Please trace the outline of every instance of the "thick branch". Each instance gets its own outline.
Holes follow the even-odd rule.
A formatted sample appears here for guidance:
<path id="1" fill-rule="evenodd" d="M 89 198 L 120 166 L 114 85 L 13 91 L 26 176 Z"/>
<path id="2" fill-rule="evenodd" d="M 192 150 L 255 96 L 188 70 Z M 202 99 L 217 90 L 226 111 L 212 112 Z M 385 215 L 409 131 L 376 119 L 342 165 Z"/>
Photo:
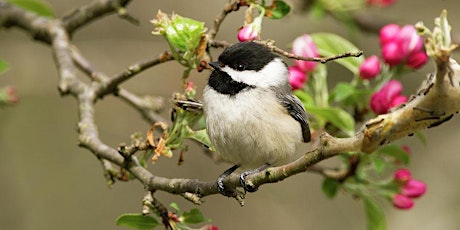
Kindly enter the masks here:
<path id="1" fill-rule="evenodd" d="M 0 0 L 0 26 L 7 28 L 15 26 L 22 29 L 28 33 L 35 39 L 46 43 L 50 43 L 50 35 L 48 31 L 48 23 L 51 21 L 45 17 L 40 17 L 36 14 L 25 10 L 10 4 L 2 0 Z"/>

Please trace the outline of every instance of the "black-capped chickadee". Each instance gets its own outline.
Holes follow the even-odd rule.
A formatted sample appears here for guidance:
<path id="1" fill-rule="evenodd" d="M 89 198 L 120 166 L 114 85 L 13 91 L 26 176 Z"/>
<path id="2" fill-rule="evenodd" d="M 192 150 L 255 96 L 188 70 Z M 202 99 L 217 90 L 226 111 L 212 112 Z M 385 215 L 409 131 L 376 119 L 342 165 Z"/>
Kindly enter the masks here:
<path id="1" fill-rule="evenodd" d="M 223 179 L 240 167 L 249 171 L 243 172 L 240 177 L 240 181 L 245 190 L 249 191 L 252 189 L 246 187 L 244 179 L 248 175 L 254 172 L 260 171 L 271 165 L 275 166 L 287 163 L 291 161 L 299 143 L 310 141 L 310 132 L 306 112 L 300 100 L 292 94 L 291 88 L 288 82 L 288 68 L 281 58 L 262 45 L 254 42 L 242 42 L 231 46 L 224 50 L 218 58 L 218 62 L 208 63 L 214 69 L 211 74 L 207 85 L 204 90 L 204 112 L 206 120 L 207 133 L 220 158 L 225 161 L 235 165 L 226 171 L 218 178 L 217 183 L 220 192 L 224 194 Z"/>

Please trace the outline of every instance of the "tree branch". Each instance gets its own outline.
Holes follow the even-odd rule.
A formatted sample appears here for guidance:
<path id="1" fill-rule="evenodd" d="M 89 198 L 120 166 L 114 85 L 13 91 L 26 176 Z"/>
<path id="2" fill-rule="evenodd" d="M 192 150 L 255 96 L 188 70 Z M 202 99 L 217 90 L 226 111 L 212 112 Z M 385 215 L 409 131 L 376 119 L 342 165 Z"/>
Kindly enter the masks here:
<path id="1" fill-rule="evenodd" d="M 119 96 L 122 100 L 137 110 L 148 123 L 152 124 L 156 122 L 167 122 L 165 118 L 164 118 L 157 113 L 161 112 L 164 108 L 164 99 L 161 97 L 148 96 L 140 97 L 122 88 L 118 88 L 117 92 L 111 92 L 116 94 L 114 96 Z M 103 73 L 96 70 L 87 60 L 83 55 L 81 55 L 77 48 L 72 46 L 71 49 L 71 54 L 76 65 L 80 69 L 88 76 L 89 76 L 91 80 L 99 82 L 99 87 L 97 90 L 98 94 L 98 98 L 102 97 L 100 92 L 107 92 L 107 85 L 110 85 L 110 81 L 108 76 Z M 138 69 L 130 75 L 134 75 L 147 68 L 153 66 L 151 63 L 153 62 L 155 65 L 155 59 L 154 61 L 146 61 L 143 67 Z"/>
<path id="2" fill-rule="evenodd" d="M 69 34 L 73 34 L 75 31 L 83 26 L 87 25 L 103 16 L 115 13 L 127 5 L 132 1 L 130 0 L 96 0 L 89 3 L 89 4 L 76 9 L 67 15 L 62 18 L 64 28 Z"/>
<path id="3" fill-rule="evenodd" d="M 273 52 L 277 53 L 284 56 L 288 58 L 292 58 L 297 60 L 310 61 L 324 63 L 335 60 L 348 57 L 358 57 L 362 55 L 364 51 L 348 52 L 344 53 L 335 55 L 336 56 L 324 57 L 306 57 L 297 55 L 284 50 L 274 45 L 273 41 L 253 41 L 265 46 Z"/>
<path id="4" fill-rule="evenodd" d="M 102 97 L 107 94 L 115 92 L 118 85 L 130 79 L 139 73 L 149 68 L 168 61 L 175 60 L 170 52 L 162 52 L 159 56 L 152 59 L 143 61 L 129 66 L 126 70 L 114 76 L 107 82 L 105 87 L 101 89 L 98 93 L 100 97 Z"/>
<path id="5" fill-rule="evenodd" d="M 48 31 L 48 23 L 51 21 L 47 18 L 38 16 L 36 13 L 30 12 L 6 2 L 4 0 L 0 0 L 0 26 L 2 27 L 9 28 L 14 26 L 22 29 L 31 35 L 35 39 L 49 44 L 51 40 L 50 35 Z"/>
<path id="6" fill-rule="evenodd" d="M 78 56 L 72 48 L 70 41 L 69 34 L 78 28 L 108 13 L 113 12 L 118 8 L 112 4 L 126 4 L 130 1 L 95 1 L 66 17 L 63 22 L 59 19 L 51 19 L 38 16 L 0 0 L 0 26 L 5 27 L 17 26 L 37 39 L 51 44 L 59 74 L 59 90 L 64 95 L 72 95 L 77 99 L 79 120 L 78 124 L 79 144 L 92 152 L 96 157 L 102 161 L 104 168 L 110 169 L 107 160 L 127 170 L 150 191 L 155 191 L 159 190 L 174 194 L 179 194 L 199 203 L 201 197 L 219 193 L 215 181 L 205 182 L 193 179 L 167 178 L 154 175 L 139 164 L 135 155 L 122 155 L 116 149 L 105 144 L 100 140 L 95 120 L 95 104 L 98 100 L 101 91 L 109 80 L 104 74 L 98 74 L 85 60 L 83 56 Z M 250 175 L 246 178 L 248 183 L 255 188 L 267 183 L 274 183 L 296 174 L 303 172 L 316 163 L 343 153 L 352 152 L 359 152 L 370 153 L 377 149 L 381 146 L 421 130 L 439 125 L 452 117 L 460 108 L 460 86 L 456 83 L 460 82 L 460 66 L 448 56 L 436 61 L 437 67 L 435 74 L 430 74 L 416 95 L 408 102 L 388 113 L 369 120 L 354 136 L 346 138 L 335 138 L 326 133 L 321 134 L 318 142 L 314 148 L 302 157 L 291 163 L 277 167 L 269 168 L 262 172 Z M 144 105 L 144 101 L 125 90 L 120 89 L 118 95 L 139 110 L 147 120 L 153 121 L 161 119 L 152 110 L 152 105 Z M 77 66 L 95 78 L 90 84 L 86 84 L 76 77 Z M 239 176 L 231 175 L 224 182 L 227 188 L 235 188 L 240 186 Z M 133 75 L 128 74 L 113 78 L 117 85 Z M 235 197 L 239 197 L 240 193 L 235 192 Z"/>
<path id="7" fill-rule="evenodd" d="M 237 0 L 233 2 L 231 1 L 233 0 L 229 0 L 227 4 L 224 7 L 220 15 L 216 16 L 214 20 L 214 27 L 210 30 L 209 35 L 209 40 L 214 40 L 219 30 L 221 24 L 228 14 L 234 11 L 240 10 L 239 9 L 239 7 L 243 5 L 246 5 L 245 0 Z"/>

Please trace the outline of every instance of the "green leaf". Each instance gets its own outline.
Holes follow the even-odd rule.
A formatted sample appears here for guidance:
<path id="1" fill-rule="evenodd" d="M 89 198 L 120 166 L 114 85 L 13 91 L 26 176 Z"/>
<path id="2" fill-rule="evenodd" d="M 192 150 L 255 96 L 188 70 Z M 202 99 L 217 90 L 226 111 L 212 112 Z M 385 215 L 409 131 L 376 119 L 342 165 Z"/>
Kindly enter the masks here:
<path id="1" fill-rule="evenodd" d="M 424 146 L 427 146 L 427 140 L 423 132 L 419 131 L 418 131 L 416 132 L 415 133 L 415 137 L 421 141 Z"/>
<path id="2" fill-rule="evenodd" d="M 336 56 L 337 55 L 349 52 L 356 52 L 360 50 L 353 44 L 344 38 L 338 35 L 330 33 L 315 33 L 310 35 L 312 39 L 318 48 L 320 55 L 324 57 Z M 364 60 L 363 56 L 358 57 L 353 57 L 341 58 L 334 61 L 343 66 L 355 74 L 359 74 L 359 67 Z"/>
<path id="3" fill-rule="evenodd" d="M 177 222 L 176 222 L 172 228 L 172 229 L 177 230 L 196 230 L 194 229 L 193 229 L 186 224 L 185 223 Z"/>
<path id="4" fill-rule="evenodd" d="M 160 11 L 159 11 L 156 16 L 151 22 L 155 27 L 151 34 L 158 35 L 162 35 L 166 39 L 174 57 L 181 65 L 188 67 L 188 70 L 184 70 L 184 76 L 188 76 L 189 70 L 196 67 L 198 60 L 198 54 L 197 49 L 204 34 L 207 29 L 204 25 L 204 22 L 197 21 L 189 18 L 183 17 L 174 13 L 170 16 Z"/>
<path id="5" fill-rule="evenodd" d="M 280 19 L 282 18 L 290 12 L 290 6 L 286 3 L 284 1 L 278 0 L 274 0 L 270 6 L 265 8 L 266 10 L 265 16 L 271 19 Z"/>
<path id="6" fill-rule="evenodd" d="M 331 92 L 330 97 L 330 101 L 339 102 L 343 101 L 348 98 L 356 92 L 356 88 L 351 85 L 351 84 L 343 82 L 339 82 Z"/>
<path id="7" fill-rule="evenodd" d="M 399 145 L 394 144 L 390 144 L 380 148 L 380 149 L 376 151 L 376 154 L 383 155 L 387 156 L 392 157 L 397 161 L 399 161 L 405 165 L 408 165 L 410 160 L 410 157 L 408 153 Z"/>
<path id="8" fill-rule="evenodd" d="M 385 230 L 386 228 L 385 216 L 381 208 L 377 202 L 370 198 L 366 196 L 363 200 L 364 202 L 364 206 L 366 217 L 367 226 L 367 230 Z"/>
<path id="9" fill-rule="evenodd" d="M 305 105 L 306 111 L 307 111 L 315 116 L 321 117 L 322 118 L 328 121 L 333 125 L 341 130 L 347 134 L 347 135 L 352 136 L 354 133 L 355 122 L 353 118 L 349 113 L 342 109 L 337 107 L 320 107 L 313 105 Z"/>
<path id="10" fill-rule="evenodd" d="M 24 9 L 37 13 L 38 15 L 52 18 L 54 15 L 53 11 L 48 3 L 37 0 L 7 0 L 8 2 L 17 6 Z"/>
<path id="11" fill-rule="evenodd" d="M 384 169 L 385 169 L 386 163 L 386 161 L 380 157 L 376 156 L 371 158 L 372 159 L 372 163 L 376 172 L 379 174 L 382 174 Z"/>
<path id="12" fill-rule="evenodd" d="M 8 71 L 9 66 L 8 63 L 4 62 L 5 61 L 0 60 L 0 74 L 4 73 L 7 69 Z"/>
<path id="13" fill-rule="evenodd" d="M 194 51 L 199 42 L 201 38 L 201 35 L 204 31 L 204 23 L 189 18 L 178 16 L 180 15 L 173 15 L 171 24 L 166 29 L 166 36 L 169 42 L 170 42 L 177 48 L 184 52 L 189 52 Z"/>
<path id="14" fill-rule="evenodd" d="M 322 185 L 322 190 L 325 195 L 329 198 L 331 198 L 331 199 L 335 197 L 338 191 L 340 184 L 338 181 L 330 178 L 325 178 Z"/>
<path id="15" fill-rule="evenodd" d="M 195 208 L 193 208 L 188 212 L 184 212 L 181 217 L 182 221 L 186 223 L 195 224 L 200 223 L 206 221 L 203 215 L 199 209 Z"/>
<path id="16" fill-rule="evenodd" d="M 355 88 L 352 84 L 343 82 L 339 82 L 330 93 L 329 102 L 332 102 L 341 103 L 345 106 L 358 106 L 358 108 L 362 108 L 368 105 L 368 99 L 372 92 L 372 90 L 366 89 L 361 89 Z"/>
<path id="17" fill-rule="evenodd" d="M 202 130 L 195 131 L 190 133 L 188 136 L 188 137 L 196 140 L 208 147 L 211 148 L 212 148 L 212 144 L 210 140 L 208 135 L 207 134 L 206 129 L 202 129 Z"/>
<path id="18" fill-rule="evenodd" d="M 124 214 L 119 217 L 118 218 L 116 222 L 117 227 L 118 226 L 123 226 L 128 227 L 133 229 L 144 230 L 148 230 L 153 229 L 160 224 L 157 220 L 150 216 L 139 214 L 134 213 L 130 213 L 128 214 Z"/>
<path id="19" fill-rule="evenodd" d="M 310 8 L 309 15 L 311 15 L 312 18 L 317 20 L 322 19 L 323 19 L 326 14 L 326 10 L 324 7 L 323 3 L 320 1 L 314 1 L 311 6 Z"/>
<path id="20" fill-rule="evenodd" d="M 296 90 L 293 92 L 295 96 L 297 96 L 304 105 L 314 105 L 314 100 L 312 96 L 303 90 Z"/>
<path id="21" fill-rule="evenodd" d="M 180 208 L 179 208 L 178 204 L 173 202 L 173 203 L 170 204 L 170 207 L 174 208 L 176 211 L 176 212 L 180 212 Z"/>

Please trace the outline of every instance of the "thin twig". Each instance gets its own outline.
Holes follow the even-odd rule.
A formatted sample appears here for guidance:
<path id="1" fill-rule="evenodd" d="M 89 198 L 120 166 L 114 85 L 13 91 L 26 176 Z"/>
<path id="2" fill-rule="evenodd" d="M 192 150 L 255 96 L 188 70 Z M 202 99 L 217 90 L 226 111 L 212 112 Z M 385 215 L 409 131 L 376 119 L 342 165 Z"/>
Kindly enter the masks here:
<path id="1" fill-rule="evenodd" d="M 119 89 L 117 96 L 130 105 L 135 109 L 142 115 L 143 119 L 147 121 L 150 125 L 158 122 L 168 123 L 168 120 L 163 117 L 158 113 L 164 109 L 165 101 L 163 97 L 159 97 L 149 96 L 140 97 L 124 89 Z"/>
<path id="2" fill-rule="evenodd" d="M 107 94 L 115 92 L 115 89 L 122 83 L 130 79 L 136 75 L 152 67 L 157 65 L 174 59 L 170 52 L 163 52 L 157 57 L 147 60 L 141 61 L 141 62 L 130 65 L 127 69 L 120 73 L 115 75 L 107 82 L 106 87 L 99 92 L 98 93 L 100 97 L 102 97 Z"/>
<path id="3" fill-rule="evenodd" d="M 92 80 L 96 80 L 100 82 L 107 81 L 108 77 L 106 76 L 102 73 L 96 70 L 96 69 L 81 53 L 76 46 L 72 45 L 73 46 L 70 46 L 72 58 L 76 66 Z"/>
<path id="4" fill-rule="evenodd" d="M 164 107 L 165 103 L 163 98 L 161 97 L 148 96 L 140 97 L 122 88 L 119 88 L 115 95 L 118 96 L 125 102 L 137 110 L 148 123 L 152 124 L 156 122 L 166 122 L 165 118 L 158 114 Z M 80 53 L 76 47 L 71 46 L 71 53 L 73 60 L 77 67 L 85 73 L 91 80 L 99 82 L 97 92 L 102 92 L 106 91 L 109 79 L 105 74 L 99 71 Z"/>
<path id="5" fill-rule="evenodd" d="M 214 40 L 219 30 L 221 24 L 224 20 L 228 14 L 234 11 L 238 11 L 240 7 L 241 6 L 246 5 L 246 1 L 242 0 L 237 0 L 233 2 L 231 1 L 233 0 L 229 0 L 224 7 L 224 8 L 221 13 L 217 16 L 215 17 L 214 22 L 214 26 L 209 32 L 209 40 Z"/>
<path id="6" fill-rule="evenodd" d="M 310 61 L 324 63 L 335 60 L 348 57 L 358 57 L 362 55 L 364 51 L 348 52 L 328 57 L 305 57 L 297 55 L 294 54 L 284 50 L 274 45 L 272 41 L 254 41 L 260 44 L 264 45 L 268 48 L 273 52 L 277 53 L 286 57 L 298 60 Z"/>

